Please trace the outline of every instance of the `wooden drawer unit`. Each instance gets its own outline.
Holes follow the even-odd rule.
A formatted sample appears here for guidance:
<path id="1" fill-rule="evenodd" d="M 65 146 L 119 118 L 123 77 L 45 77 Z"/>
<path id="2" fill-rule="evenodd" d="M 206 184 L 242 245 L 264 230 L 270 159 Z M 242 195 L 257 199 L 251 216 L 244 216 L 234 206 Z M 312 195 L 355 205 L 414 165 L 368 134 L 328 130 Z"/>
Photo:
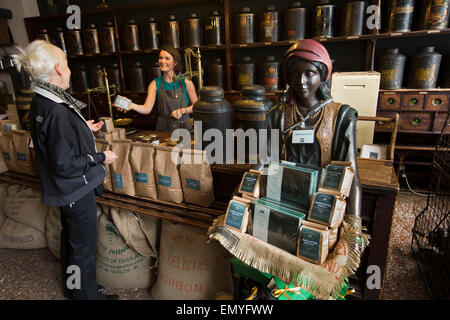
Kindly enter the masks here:
<path id="1" fill-rule="evenodd" d="M 375 130 L 385 131 L 386 130 L 392 131 L 392 122 L 387 122 L 375 121 Z M 376 113 L 377 117 L 383 117 L 394 118 L 396 113 L 397 112 L 395 112 L 380 111 Z"/>
<path id="2" fill-rule="evenodd" d="M 433 125 L 433 131 L 437 132 L 441 132 L 443 128 L 446 123 L 447 118 L 447 114 L 446 112 L 440 113 L 442 112 L 436 112 L 435 115 Z M 447 126 L 446 131 L 447 132 L 449 132 L 450 128 L 450 126 Z"/>
<path id="3" fill-rule="evenodd" d="M 399 93 L 381 93 L 380 96 L 378 108 L 380 110 L 399 110 L 401 105 L 401 94 Z"/>
<path id="4" fill-rule="evenodd" d="M 424 103 L 426 95 L 427 94 L 421 93 L 405 93 L 404 95 L 403 93 L 401 108 L 403 110 L 422 110 L 424 107 Z"/>
<path id="5" fill-rule="evenodd" d="M 401 112 L 400 119 L 399 130 L 418 131 L 430 131 L 433 127 L 434 113 L 430 112 Z"/>
<path id="6" fill-rule="evenodd" d="M 425 100 L 425 104 L 424 109 L 429 110 L 447 111 L 449 104 L 449 95 L 448 93 L 444 93 L 440 94 L 439 94 L 432 93 L 428 94 Z"/>

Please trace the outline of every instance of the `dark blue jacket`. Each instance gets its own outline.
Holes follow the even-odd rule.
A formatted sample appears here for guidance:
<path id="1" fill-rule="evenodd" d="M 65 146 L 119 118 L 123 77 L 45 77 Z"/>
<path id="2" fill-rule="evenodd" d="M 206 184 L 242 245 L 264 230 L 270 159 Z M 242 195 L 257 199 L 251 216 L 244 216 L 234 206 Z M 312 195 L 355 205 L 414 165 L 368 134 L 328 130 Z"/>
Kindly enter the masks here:
<path id="1" fill-rule="evenodd" d="M 42 202 L 47 205 L 64 206 L 76 201 L 102 184 L 104 180 L 106 171 L 103 165 L 105 158 L 105 153 L 97 153 L 93 134 L 82 116 L 72 107 L 64 103 L 58 103 L 37 93 L 31 103 L 30 112 L 31 135 L 36 153 L 36 160 L 40 182 L 42 189 Z"/>

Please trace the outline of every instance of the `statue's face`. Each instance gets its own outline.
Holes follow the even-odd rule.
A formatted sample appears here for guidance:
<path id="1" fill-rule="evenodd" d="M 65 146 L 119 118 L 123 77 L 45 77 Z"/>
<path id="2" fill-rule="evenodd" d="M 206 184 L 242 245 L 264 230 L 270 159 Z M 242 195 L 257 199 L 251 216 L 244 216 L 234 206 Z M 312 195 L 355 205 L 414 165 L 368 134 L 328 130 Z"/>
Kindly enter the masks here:
<path id="1" fill-rule="evenodd" d="M 315 100 L 317 91 L 321 82 L 320 75 L 320 71 L 311 63 L 307 61 L 299 59 L 295 62 L 291 71 L 290 85 L 296 95 L 298 99 L 307 100 Z"/>

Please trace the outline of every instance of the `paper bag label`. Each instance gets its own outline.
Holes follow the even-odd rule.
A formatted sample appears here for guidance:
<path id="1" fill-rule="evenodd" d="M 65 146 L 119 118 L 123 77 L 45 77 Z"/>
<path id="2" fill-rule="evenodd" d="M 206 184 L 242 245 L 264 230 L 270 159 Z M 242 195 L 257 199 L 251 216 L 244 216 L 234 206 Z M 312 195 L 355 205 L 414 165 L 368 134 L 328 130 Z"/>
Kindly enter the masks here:
<path id="1" fill-rule="evenodd" d="M 241 227 L 245 213 L 247 208 L 248 207 L 243 204 L 233 201 L 232 200 L 230 205 L 227 219 L 225 223 L 227 225 L 233 227 L 237 229 L 241 229 Z"/>
<path id="2" fill-rule="evenodd" d="M 253 236 L 258 239 L 263 240 L 261 241 L 267 242 L 268 236 L 269 223 L 270 213 L 270 209 L 262 206 L 258 205 L 255 204 L 254 208 L 253 227 Z"/>
<path id="3" fill-rule="evenodd" d="M 138 183 L 148 183 L 148 175 L 145 173 L 135 173 L 135 181 Z"/>
<path id="4" fill-rule="evenodd" d="M 343 173 L 346 167 L 345 166 L 337 165 L 329 165 L 327 169 L 326 170 L 326 175 L 325 177 L 323 186 L 332 189 L 339 189 Z"/>
<path id="5" fill-rule="evenodd" d="M 252 193 L 253 193 L 256 186 L 256 183 L 259 176 L 259 174 L 255 173 L 246 173 L 241 187 L 241 191 Z"/>
<path id="6" fill-rule="evenodd" d="M 198 180 L 187 178 L 185 179 L 187 188 L 189 188 L 195 190 L 200 191 L 200 181 Z"/>
<path id="7" fill-rule="evenodd" d="M 27 159 L 25 154 L 23 153 L 17 153 L 17 160 L 22 161 L 24 161 L 24 163 Z"/>
<path id="8" fill-rule="evenodd" d="M 315 199 L 311 213 L 311 218 L 327 223 L 328 223 L 330 217 L 334 202 L 335 198 L 333 195 L 322 193 L 317 193 Z"/>
<path id="9" fill-rule="evenodd" d="M 3 152 L 4 159 L 9 161 L 10 160 L 11 160 L 10 154 L 6 152 Z"/>
<path id="10" fill-rule="evenodd" d="M 114 176 L 114 184 L 116 188 L 123 189 L 124 187 L 123 188 L 122 176 L 119 174 L 115 173 Z"/>
<path id="11" fill-rule="evenodd" d="M 320 244 L 321 234 L 320 232 L 303 227 L 301 233 L 301 240 L 299 246 L 299 255 L 317 261 L 319 260 Z"/>
<path id="12" fill-rule="evenodd" d="M 172 178 L 170 176 L 166 176 L 158 174 L 158 183 L 160 186 L 171 187 L 172 187 Z"/>

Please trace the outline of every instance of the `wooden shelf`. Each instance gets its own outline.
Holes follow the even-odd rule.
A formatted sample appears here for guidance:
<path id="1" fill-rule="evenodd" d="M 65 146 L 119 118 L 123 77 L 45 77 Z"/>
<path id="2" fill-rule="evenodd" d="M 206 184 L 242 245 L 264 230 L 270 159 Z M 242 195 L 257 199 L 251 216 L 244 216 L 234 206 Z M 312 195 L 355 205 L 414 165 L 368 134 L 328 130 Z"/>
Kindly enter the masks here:
<path id="1" fill-rule="evenodd" d="M 442 88 L 424 89 L 413 89 L 404 88 L 400 89 L 390 90 L 384 89 L 380 89 L 379 91 L 380 93 L 384 93 L 386 94 L 400 92 L 426 92 L 424 93 L 433 92 L 446 92 L 450 91 L 450 88 Z"/>

